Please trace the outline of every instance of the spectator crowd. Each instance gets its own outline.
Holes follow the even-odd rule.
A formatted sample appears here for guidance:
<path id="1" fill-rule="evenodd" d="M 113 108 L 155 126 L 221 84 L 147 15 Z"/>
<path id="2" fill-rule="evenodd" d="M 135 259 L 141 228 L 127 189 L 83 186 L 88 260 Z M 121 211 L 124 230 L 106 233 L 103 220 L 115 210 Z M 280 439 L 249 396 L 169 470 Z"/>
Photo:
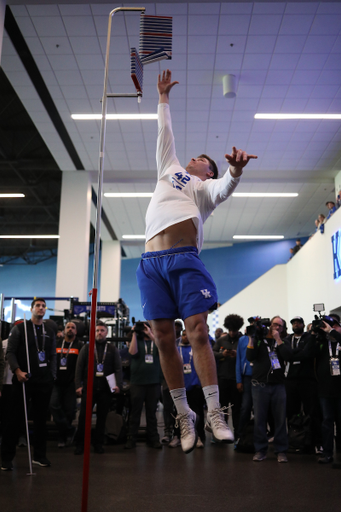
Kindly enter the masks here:
<path id="1" fill-rule="evenodd" d="M 216 330 L 214 339 L 210 337 L 212 350 L 216 361 L 220 399 L 226 422 L 231 424 L 234 435 L 234 448 L 239 451 L 252 452 L 254 462 L 260 462 L 266 459 L 269 443 L 273 443 L 278 462 L 286 463 L 290 452 L 316 453 L 320 464 L 332 463 L 335 449 L 341 448 L 341 376 L 340 367 L 341 333 L 340 318 L 336 315 L 323 316 L 305 328 L 304 318 L 297 316 L 291 319 L 289 333 L 286 321 L 278 315 L 270 319 L 248 318 L 249 325 L 243 331 L 244 319 L 235 313 L 225 317 L 224 327 Z M 78 334 L 79 320 L 68 321 L 61 330 L 50 320 L 45 321 L 46 301 L 37 297 L 31 304 L 31 319 L 26 322 L 18 321 L 13 327 L 7 340 L 3 340 L 0 352 L 1 430 L 1 470 L 11 471 L 18 443 L 22 445 L 31 442 L 33 449 L 33 463 L 45 467 L 52 465 L 46 454 L 47 444 L 47 418 L 52 416 L 56 431 L 58 448 L 63 449 L 73 446 L 75 455 L 83 455 L 88 374 L 89 344 L 81 340 Z M 138 322 L 132 327 L 128 344 L 119 350 L 116 343 L 108 340 L 108 328 L 104 322 L 98 321 L 96 326 L 93 377 L 93 404 L 96 408 L 96 423 L 91 437 L 94 453 L 104 454 L 106 442 L 110 441 L 109 423 L 115 418 L 121 418 L 116 438 L 123 441 L 127 450 L 134 450 L 141 437 L 139 430 L 144 406 L 146 422 L 145 439 L 148 446 L 155 449 L 180 447 L 180 432 L 169 391 L 162 375 L 158 349 L 149 323 Z M 176 323 L 178 352 L 182 362 L 187 399 L 191 408 L 197 415 L 197 448 L 203 449 L 207 443 L 207 431 L 205 427 L 206 406 L 204 397 L 194 364 L 192 350 L 182 323 L 179 319 Z M 23 388 L 33 424 L 32 440 L 25 439 L 25 426 Z M 160 439 L 156 412 L 163 401 L 164 434 Z M 214 436 L 210 436 L 211 442 L 215 442 Z"/>

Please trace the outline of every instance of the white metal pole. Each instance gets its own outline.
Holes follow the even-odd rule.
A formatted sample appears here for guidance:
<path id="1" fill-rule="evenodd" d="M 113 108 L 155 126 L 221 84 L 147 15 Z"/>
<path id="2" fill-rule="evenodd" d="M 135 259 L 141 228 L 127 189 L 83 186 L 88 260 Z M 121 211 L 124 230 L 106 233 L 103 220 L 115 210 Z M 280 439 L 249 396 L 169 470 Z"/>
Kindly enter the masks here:
<path id="1" fill-rule="evenodd" d="M 32 476 L 36 474 L 32 472 L 32 463 L 31 452 L 29 432 L 28 426 L 28 422 L 27 407 L 25 387 L 25 382 L 23 382 L 22 385 L 23 393 L 23 397 L 25 417 L 26 434 L 28 451 L 29 465 L 29 473 L 27 473 L 28 476 Z M 29 355 L 28 350 L 28 342 L 27 333 L 26 316 L 24 312 L 24 327 L 25 341 L 27 361 L 27 366 L 28 372 L 27 374 L 28 378 L 31 376 L 30 367 Z"/>

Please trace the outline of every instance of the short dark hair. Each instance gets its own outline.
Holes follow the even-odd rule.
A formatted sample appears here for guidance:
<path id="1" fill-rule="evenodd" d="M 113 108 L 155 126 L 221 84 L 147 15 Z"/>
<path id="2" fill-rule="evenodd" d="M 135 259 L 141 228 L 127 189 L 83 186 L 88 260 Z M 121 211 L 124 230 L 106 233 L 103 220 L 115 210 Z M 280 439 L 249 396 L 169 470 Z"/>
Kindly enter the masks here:
<path id="1" fill-rule="evenodd" d="M 31 308 L 33 308 L 33 306 L 34 306 L 36 302 L 44 302 L 46 306 L 46 302 L 44 298 L 35 297 L 31 303 Z"/>
<path id="2" fill-rule="evenodd" d="M 234 314 L 230 314 L 225 318 L 224 323 L 224 327 L 232 331 L 238 331 L 242 327 L 244 323 L 244 319 L 238 315 Z"/>
<path id="3" fill-rule="evenodd" d="M 108 331 L 108 326 L 102 321 L 100 320 L 96 322 L 96 327 L 98 326 L 102 326 L 106 328 Z"/>
<path id="4" fill-rule="evenodd" d="M 205 154 L 202 154 L 197 157 L 199 158 L 206 158 L 209 162 L 209 167 L 212 172 L 213 172 L 213 176 L 212 179 L 217 179 L 218 177 L 218 168 L 215 161 Z"/>

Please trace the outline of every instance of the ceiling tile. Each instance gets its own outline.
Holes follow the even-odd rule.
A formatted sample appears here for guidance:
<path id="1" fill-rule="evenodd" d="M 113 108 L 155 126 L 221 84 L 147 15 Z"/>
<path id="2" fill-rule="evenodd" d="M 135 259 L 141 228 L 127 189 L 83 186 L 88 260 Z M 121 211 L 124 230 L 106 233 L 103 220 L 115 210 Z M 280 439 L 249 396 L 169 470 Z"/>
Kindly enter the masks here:
<path id="1" fill-rule="evenodd" d="M 303 53 L 329 53 L 332 49 L 336 41 L 337 37 L 334 35 L 309 35 L 307 38 L 304 46 Z"/>
<path id="2" fill-rule="evenodd" d="M 283 16 L 281 27 L 279 31 L 280 35 L 296 35 L 309 34 L 311 27 L 313 23 L 314 17 L 313 15 L 297 15 L 299 14 L 291 15 L 287 15 L 287 14 Z"/>
<path id="3" fill-rule="evenodd" d="M 244 52 L 244 50 L 247 38 L 246 36 L 230 35 L 232 36 L 218 36 L 217 45 L 217 53 L 240 53 Z"/>
<path id="4" fill-rule="evenodd" d="M 249 31 L 250 35 L 272 35 L 277 34 L 282 21 L 282 16 L 280 15 L 262 14 L 264 15 L 253 15 L 252 17 Z"/>
<path id="5" fill-rule="evenodd" d="M 58 16 L 52 17 L 48 16 L 42 17 L 36 16 L 32 18 L 33 24 L 37 33 L 39 37 L 50 36 L 60 36 L 65 37 L 66 35 L 65 27 L 63 22 Z"/>
<path id="6" fill-rule="evenodd" d="M 207 15 L 190 15 L 188 18 L 188 34 L 191 36 L 197 36 L 199 33 L 201 37 L 202 36 L 216 34 L 218 29 L 219 18 L 220 17 L 216 15 L 214 16 L 206 14 Z"/>
<path id="7" fill-rule="evenodd" d="M 188 10 L 189 14 L 198 14 L 196 15 L 205 14 L 219 14 L 220 10 L 220 3 L 218 2 L 210 2 L 206 3 L 189 3 L 188 6 Z"/>
<path id="8" fill-rule="evenodd" d="M 311 43 L 313 43 L 310 38 L 304 35 L 278 35 L 275 48 L 275 53 L 301 53 L 303 49 L 306 45 L 306 48 L 311 48 Z M 307 38 L 310 42 L 310 46 L 306 44 Z M 311 51 L 307 50 L 308 54 Z"/>
<path id="9" fill-rule="evenodd" d="M 335 13 L 328 15 L 323 15 L 319 14 L 319 15 L 315 17 L 314 21 L 311 28 L 311 35 L 339 35 L 341 28 L 341 15 L 337 15 Z"/>

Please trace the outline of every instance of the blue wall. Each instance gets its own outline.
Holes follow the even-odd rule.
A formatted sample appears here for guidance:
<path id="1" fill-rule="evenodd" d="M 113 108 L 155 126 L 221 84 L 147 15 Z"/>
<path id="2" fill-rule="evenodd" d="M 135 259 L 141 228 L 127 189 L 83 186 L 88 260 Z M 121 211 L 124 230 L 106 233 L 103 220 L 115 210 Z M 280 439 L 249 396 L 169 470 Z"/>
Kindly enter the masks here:
<path id="1" fill-rule="evenodd" d="M 276 242 L 239 243 L 230 247 L 215 249 L 203 250 L 200 256 L 206 267 L 211 274 L 217 286 L 220 303 L 224 303 L 274 266 L 280 264 L 286 263 L 290 257 L 289 249 L 295 245 L 295 239 Z M 8 296 L 55 296 L 56 257 L 34 266 L 22 265 L 5 265 L 0 268 L 0 292 Z M 123 260 L 121 270 L 121 296 L 130 309 L 130 317 L 143 320 L 142 311 L 140 305 L 140 296 L 136 281 L 135 273 L 140 259 Z M 92 277 L 93 257 L 90 255 L 89 266 L 89 291 L 92 287 Z M 53 308 L 53 303 L 47 305 Z M 307 239 L 302 239 L 303 244 Z M 9 301 L 4 304 L 9 306 Z"/>

